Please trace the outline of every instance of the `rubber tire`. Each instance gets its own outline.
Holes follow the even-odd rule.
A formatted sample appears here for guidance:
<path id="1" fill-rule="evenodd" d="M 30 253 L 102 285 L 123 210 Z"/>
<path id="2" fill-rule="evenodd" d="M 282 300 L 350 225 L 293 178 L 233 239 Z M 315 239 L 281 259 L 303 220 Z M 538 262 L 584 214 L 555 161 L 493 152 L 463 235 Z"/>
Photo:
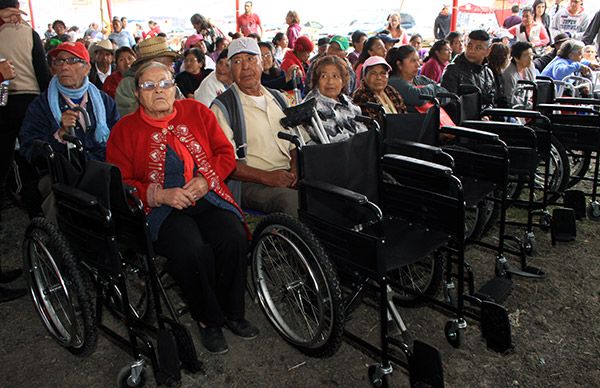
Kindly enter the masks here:
<path id="1" fill-rule="evenodd" d="M 501 203 L 493 201 L 483 199 L 478 205 L 480 215 L 473 231 L 471 239 L 475 241 L 478 241 L 485 237 L 491 228 L 496 225 L 500 214 Z"/>
<path id="2" fill-rule="evenodd" d="M 202 362 L 198 358 L 196 349 L 191 335 L 185 326 L 175 325 L 171 325 L 170 330 L 176 342 L 178 351 L 179 358 L 181 362 L 181 367 L 191 373 L 195 373 L 202 372 L 204 375 L 204 370 Z"/>
<path id="3" fill-rule="evenodd" d="M 334 265 L 329 258 L 325 250 L 314 234 L 300 221 L 288 215 L 280 213 L 275 213 L 263 218 L 253 233 L 252 252 L 251 262 L 254 287 L 257 292 L 261 307 L 267 318 L 279 334 L 289 343 L 303 353 L 309 356 L 322 358 L 331 356 L 336 353 L 341 344 L 344 328 L 344 306 L 339 278 Z M 257 252 L 262 239 L 267 237 L 268 230 L 278 227 L 284 228 L 295 234 L 305 245 L 314 260 L 313 264 L 319 265 L 312 270 L 317 274 L 321 274 L 323 278 L 319 279 L 321 284 L 327 287 L 329 291 L 332 320 L 330 327 L 329 337 L 321 344 L 315 347 L 301 344 L 286 335 L 273 320 L 270 315 L 271 311 L 268 306 L 264 292 L 258 281 Z"/>
<path id="4" fill-rule="evenodd" d="M 30 293 L 33 299 L 36 287 L 32 278 L 34 271 L 28 249 L 29 243 L 38 240 L 49 252 L 59 271 L 60 275 L 64 280 L 69 292 L 78 303 L 82 335 L 82 343 L 77 347 L 61 344 L 74 355 L 81 356 L 86 356 L 94 352 L 97 341 L 97 327 L 93 299 L 90 295 L 94 288 L 86 273 L 82 272 L 66 241 L 56 226 L 44 218 L 38 217 L 31 220 L 26 232 L 23 247 L 24 272 L 31 274 L 27 278 L 29 283 Z M 49 333 L 60 343 L 60 341 L 47 326 L 36 304 L 37 312 Z"/>
<path id="5" fill-rule="evenodd" d="M 117 377 L 117 387 L 122 388 L 140 388 L 144 386 L 146 382 L 146 372 L 144 368 L 140 376 L 140 380 L 138 384 L 132 385 L 129 384 L 128 379 L 130 375 L 131 371 L 131 366 L 124 366 L 120 371 Z"/>
<path id="6" fill-rule="evenodd" d="M 427 301 L 426 297 L 434 297 L 438 292 L 443 279 L 444 265 L 444 260 L 442 256 L 436 253 L 433 253 L 433 264 L 430 271 L 431 276 L 429 282 L 423 291 L 421 295 L 415 295 L 404 293 L 400 290 L 391 282 L 391 286 L 396 292 L 393 298 L 394 301 L 397 305 L 405 307 L 417 307 L 422 305 Z M 391 272 L 388 275 L 391 281 L 400 282 L 399 281 L 399 271 L 405 271 L 407 267 L 423 265 L 422 261 L 420 261 Z"/>
<path id="7" fill-rule="evenodd" d="M 550 191 L 554 191 L 554 193 L 548 193 L 547 200 L 549 204 L 554 203 L 560 198 L 562 194 L 568 187 L 569 182 L 570 178 L 570 170 L 569 159 L 566 151 L 564 147 L 560 141 L 553 135 L 551 137 L 551 147 L 554 147 L 559 158 L 562 164 L 562 176 L 552 187 L 552 174 L 550 177 L 550 185 L 551 183 Z M 536 200 L 537 202 L 541 201 L 542 196 L 538 196 L 540 200 Z M 543 177 L 543 171 L 541 171 L 540 177 Z M 551 164 L 552 162 L 552 155 L 551 157 Z"/>
<path id="8" fill-rule="evenodd" d="M 465 340 L 465 336 L 464 329 L 460 329 L 457 322 L 455 320 L 451 320 L 446 323 L 444 330 L 446 339 L 451 346 L 455 348 L 459 348 L 463 346 Z"/>
<path id="9" fill-rule="evenodd" d="M 571 188 L 581 181 L 588 171 L 590 167 L 591 161 L 591 151 L 579 151 L 567 150 L 571 175 L 567 188 Z M 576 164 L 573 162 L 574 158 L 574 152 L 578 152 L 580 154 L 576 157 L 581 160 Z"/>

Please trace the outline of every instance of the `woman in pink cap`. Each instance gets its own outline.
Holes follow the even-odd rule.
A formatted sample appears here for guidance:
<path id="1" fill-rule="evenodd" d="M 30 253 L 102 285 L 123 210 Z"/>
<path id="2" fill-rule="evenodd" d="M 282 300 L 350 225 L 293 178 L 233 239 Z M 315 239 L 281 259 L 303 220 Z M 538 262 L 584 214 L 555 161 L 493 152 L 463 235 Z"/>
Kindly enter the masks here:
<path id="1" fill-rule="evenodd" d="M 406 106 L 402 98 L 396 89 L 388 85 L 389 72 L 392 70 L 383 57 L 377 56 L 372 56 L 365 61 L 362 68 L 362 79 L 360 87 L 353 93 L 353 102 L 361 108 L 363 114 L 375 119 L 380 125 L 384 125 L 384 119 L 381 110 L 369 107 L 367 103 L 373 103 L 381 105 L 386 114 L 400 114 L 408 112 Z"/>

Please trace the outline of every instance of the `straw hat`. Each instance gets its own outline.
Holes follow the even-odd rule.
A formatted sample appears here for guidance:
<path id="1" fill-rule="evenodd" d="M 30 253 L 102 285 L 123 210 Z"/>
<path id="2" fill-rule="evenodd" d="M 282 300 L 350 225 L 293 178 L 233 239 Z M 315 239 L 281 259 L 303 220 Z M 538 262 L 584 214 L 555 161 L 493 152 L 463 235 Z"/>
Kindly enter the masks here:
<path id="1" fill-rule="evenodd" d="M 177 53 L 169 48 L 166 39 L 163 37 L 154 37 L 141 41 L 137 46 L 138 58 L 134 64 L 135 65 L 157 58 L 162 57 L 168 57 L 175 58 L 177 57 Z"/>

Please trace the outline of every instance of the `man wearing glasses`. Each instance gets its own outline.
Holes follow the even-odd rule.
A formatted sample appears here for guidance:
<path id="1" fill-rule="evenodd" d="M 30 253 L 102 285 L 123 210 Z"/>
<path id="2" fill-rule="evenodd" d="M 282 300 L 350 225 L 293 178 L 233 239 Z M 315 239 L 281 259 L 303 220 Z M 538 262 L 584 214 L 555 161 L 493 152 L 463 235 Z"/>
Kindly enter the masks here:
<path id="1" fill-rule="evenodd" d="M 105 146 L 110 130 L 119 118 L 114 101 L 106 94 L 89 82 L 88 77 L 91 68 L 89 54 L 84 45 L 78 42 L 64 42 L 49 52 L 51 68 L 54 74 L 47 91 L 43 93 L 31 103 L 21 129 L 21 150 L 25 157 L 31 162 L 37 157 L 34 145 L 34 140 L 41 140 L 49 143 L 53 148 L 55 152 L 67 154 L 67 145 L 63 138 L 64 133 L 74 135 L 80 139 L 84 145 L 86 158 L 96 160 L 105 160 Z M 89 123 L 86 123 L 86 116 L 89 116 Z M 88 115 L 80 111 L 82 108 Z"/>
<path id="2" fill-rule="evenodd" d="M 494 78 L 492 71 L 485 63 L 486 58 L 490 51 L 490 36 L 485 30 L 474 30 L 468 36 L 466 50 L 460 54 L 446 67 L 441 79 L 441 86 L 453 93 L 460 94 L 459 86 L 463 84 L 478 86 L 482 93 L 482 108 L 485 107 L 493 106 L 494 97 L 496 92 Z"/>
<path id="3" fill-rule="evenodd" d="M 585 11 L 583 7 L 583 0 L 570 0 L 570 1 L 567 7 L 558 11 L 552 20 L 551 28 L 553 36 L 562 33 L 567 33 L 574 39 L 581 40 L 590 22 L 589 16 Z"/>
<path id="4" fill-rule="evenodd" d="M 211 107 L 220 125 L 236 151 L 237 164 L 232 176 L 235 181 L 229 183 L 238 203 L 241 198 L 241 208 L 249 208 L 267 213 L 282 212 L 296 216 L 298 207 L 297 193 L 294 189 L 297 181 L 295 160 L 296 151 L 291 142 L 277 138 L 278 131 L 285 131 L 279 120 L 285 116 L 283 110 L 287 105 L 283 96 L 277 91 L 268 89 L 261 85 L 262 62 L 260 58 L 261 52 L 255 39 L 247 38 L 240 38 L 233 41 L 228 48 L 228 57 L 234 82 L 230 88 L 215 99 Z"/>

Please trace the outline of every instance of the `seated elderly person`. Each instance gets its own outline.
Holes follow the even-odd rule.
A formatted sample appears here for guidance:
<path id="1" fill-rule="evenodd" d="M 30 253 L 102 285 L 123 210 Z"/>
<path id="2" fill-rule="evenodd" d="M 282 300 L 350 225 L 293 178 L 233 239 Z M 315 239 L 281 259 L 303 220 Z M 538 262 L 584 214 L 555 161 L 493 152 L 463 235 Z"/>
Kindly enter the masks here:
<path id="1" fill-rule="evenodd" d="M 384 118 L 382 112 L 367 105 L 367 103 L 373 103 L 381 105 L 386 114 L 400 114 L 408 112 L 406 106 L 401 96 L 396 89 L 388 84 L 389 72 L 392 70 L 388 63 L 381 56 L 371 56 L 363 63 L 362 70 L 362 79 L 360 87 L 353 94 L 353 102 L 361 108 L 362 113 L 372 118 L 378 122 L 380 126 L 384 126 Z"/>
<path id="2" fill-rule="evenodd" d="M 278 65 L 274 58 L 275 52 L 273 45 L 268 42 L 259 42 L 258 44 L 261 51 L 262 65 L 263 68 L 261 78 L 261 83 L 264 87 L 288 91 L 293 90 L 294 87 L 293 82 L 293 76 L 294 72 L 299 70 L 299 65 L 291 65 L 285 73 Z M 298 88 L 303 89 L 302 84 L 297 84 Z"/>
<path id="3" fill-rule="evenodd" d="M 511 48 L 511 61 L 509 65 L 503 72 L 504 88 L 505 94 L 509 100 L 510 107 L 517 105 L 524 107 L 525 101 L 523 99 L 524 95 L 519 96 L 513 94 L 517 86 L 517 82 L 520 80 L 525 80 L 534 81 L 536 76 L 537 72 L 533 64 L 533 59 L 534 55 L 533 51 L 533 47 L 530 43 L 524 42 L 516 42 Z"/>
<path id="4" fill-rule="evenodd" d="M 361 109 L 352 102 L 351 98 L 347 95 L 349 79 L 349 75 L 346 61 L 334 56 L 328 55 L 318 60 L 313 68 L 311 90 L 306 96 L 304 100 L 316 99 L 316 107 L 322 119 L 323 125 L 330 142 L 343 141 L 356 133 L 366 131 L 366 126 L 362 123 L 354 120 L 356 116 L 361 114 Z M 313 141 L 320 142 L 319 138 L 312 127 L 306 129 Z"/>
<path id="5" fill-rule="evenodd" d="M 46 162 L 34 144 L 37 139 L 48 142 L 56 153 L 67 155 L 68 151 L 67 144 L 63 139 L 63 134 L 75 135 L 83 142 L 86 159 L 104 160 L 106 143 L 110 130 L 119 118 L 114 101 L 103 92 L 98 90 L 88 79 L 90 68 L 90 58 L 87 50 L 82 43 L 64 42 L 49 52 L 53 75 L 47 90 L 31 102 L 21 128 L 20 136 L 21 142 L 21 152 L 30 163 L 45 170 Z M 44 201 L 42 208 L 46 216 L 51 220 L 55 219 L 54 197 L 51 193 L 51 181 L 49 175 L 45 175 L 38 183 L 38 188 Z M 82 108 L 88 113 L 90 122 L 88 127 L 83 113 L 76 110 Z"/>
<path id="6" fill-rule="evenodd" d="M 175 79 L 182 94 L 187 98 L 194 98 L 194 93 L 201 83 L 213 70 L 205 68 L 205 64 L 206 56 L 197 48 L 184 50 L 184 59 L 185 69 L 176 75 Z"/>
<path id="7" fill-rule="evenodd" d="M 67 154 L 67 145 L 61 137 L 66 133 L 72 133 L 82 141 L 85 148 L 85 154 L 88 159 L 105 160 L 105 146 L 110 130 L 119 118 L 114 101 L 110 97 L 90 83 L 87 77 L 90 71 L 90 58 L 87 50 L 82 43 L 65 42 L 49 52 L 52 70 L 54 74 L 47 91 L 31 102 L 21 128 L 21 151 L 30 162 L 37 157 L 34 145 L 34 140 L 42 140 L 48 142 L 53 148 L 55 152 Z M 84 108 L 89 115 L 91 126 L 87 128 L 82 114 L 73 108 Z"/>
<path id="8" fill-rule="evenodd" d="M 200 326 L 202 343 L 210 353 L 224 353 L 229 349 L 221 328 L 226 325 L 233 333 L 246 339 L 256 338 L 258 330 L 244 318 L 244 302 L 247 244 L 247 238 L 242 212 L 233 199 L 223 180 L 235 169 L 235 159 L 231 145 L 221 130 L 212 111 L 193 99 L 175 100 L 175 82 L 169 68 L 159 62 L 150 62 L 140 67 L 135 77 L 136 93 L 140 107 L 132 114 L 125 117 L 115 126 L 107 145 L 107 160 L 120 168 L 124 182 L 135 187 L 146 212 L 150 233 L 156 252 L 168 258 L 167 269 L 181 288 L 193 318 Z"/>
<path id="9" fill-rule="evenodd" d="M 214 99 L 228 88 L 230 87 L 233 82 L 229 62 L 227 58 L 228 53 L 228 49 L 223 49 L 217 58 L 215 71 L 211 72 L 201 83 L 199 87 L 194 92 L 194 98 L 204 104 L 205 106 L 210 107 Z"/>
<path id="10" fill-rule="evenodd" d="M 234 84 L 214 100 L 211 108 L 224 132 L 233 145 L 238 159 L 232 177 L 235 181 L 230 186 L 241 200 L 242 206 L 268 213 L 283 212 L 296 216 L 298 207 L 298 195 L 294 188 L 296 184 L 296 150 L 290 142 L 278 138 L 277 133 L 285 130 L 279 122 L 285 115 L 282 110 L 288 105 L 286 99 L 280 92 L 265 88 L 261 83 L 262 63 L 260 59 L 261 52 L 257 43 L 254 39 L 244 37 L 233 40 L 228 48 L 228 52 Z"/>
<path id="11" fill-rule="evenodd" d="M 118 85 L 115 95 L 115 100 L 117 104 L 118 110 L 121 116 L 134 112 L 138 107 L 138 101 L 135 96 L 136 85 L 134 83 L 134 77 L 137 70 L 144 64 L 150 61 L 156 61 L 164 64 L 169 67 L 172 67 L 174 60 L 177 56 L 177 53 L 169 49 L 168 43 L 164 37 L 151 37 L 142 41 L 136 46 L 137 58 L 129 70 L 124 74 L 124 78 Z M 183 97 L 179 91 L 178 97 Z"/>
<path id="12" fill-rule="evenodd" d="M 545 67 L 541 73 L 542 76 L 550 77 L 555 80 L 562 80 L 566 77 L 574 74 L 575 73 L 579 73 L 584 76 L 589 76 L 591 73 L 590 62 L 582 58 L 584 45 L 582 42 L 571 39 L 563 43 L 557 53 L 557 56 Z"/>

